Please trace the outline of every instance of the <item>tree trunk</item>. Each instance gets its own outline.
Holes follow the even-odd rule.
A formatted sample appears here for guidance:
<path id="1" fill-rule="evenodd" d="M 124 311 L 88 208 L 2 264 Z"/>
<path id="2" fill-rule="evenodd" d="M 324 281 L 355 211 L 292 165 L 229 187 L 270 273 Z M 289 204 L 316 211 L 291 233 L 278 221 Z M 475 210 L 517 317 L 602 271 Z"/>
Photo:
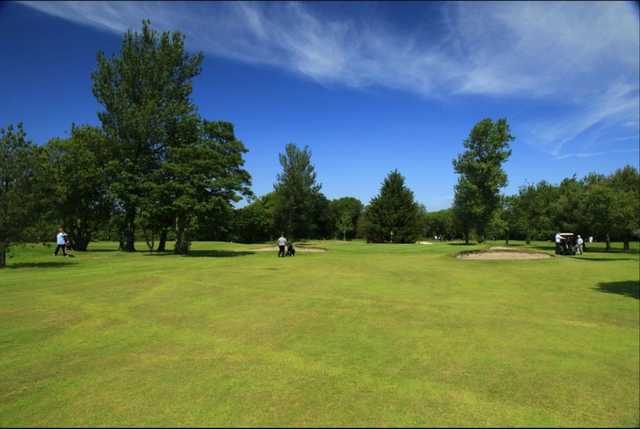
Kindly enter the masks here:
<path id="1" fill-rule="evenodd" d="M 165 252 L 166 250 L 167 228 L 160 230 L 158 249 L 157 247 L 157 252 Z"/>
<path id="2" fill-rule="evenodd" d="M 346 241 L 346 230 L 344 230 L 343 233 L 343 241 Z"/>
<path id="3" fill-rule="evenodd" d="M 152 252 L 154 248 L 155 244 L 155 234 L 153 230 L 149 231 L 145 231 L 145 241 L 147 245 L 149 253 L 150 252 Z"/>
<path id="4" fill-rule="evenodd" d="M 607 232 L 606 237 L 606 251 L 609 252 L 611 248 L 610 245 L 610 236 Z"/>
<path id="5" fill-rule="evenodd" d="M 464 236 L 465 244 L 468 245 L 469 243 L 469 232 L 467 231 L 464 232 Z"/>
<path id="6" fill-rule="evenodd" d="M 73 249 L 79 251 L 86 251 L 88 247 L 89 241 L 89 240 L 83 237 L 76 239 L 73 243 Z"/>
<path id="7" fill-rule="evenodd" d="M 127 252 L 135 252 L 135 208 L 128 208 L 126 212 L 124 225 L 121 235 L 120 245 L 120 249 Z"/>
<path id="8" fill-rule="evenodd" d="M 87 232 L 80 230 L 82 229 L 78 229 L 73 232 L 71 238 L 71 242 L 74 250 L 81 251 L 86 251 L 88 247 L 90 240 L 90 234 Z"/>
<path id="9" fill-rule="evenodd" d="M 623 240 L 623 248 L 624 252 L 629 252 L 630 250 L 630 241 L 628 237 L 625 237 Z"/>
<path id="10" fill-rule="evenodd" d="M 2 244 L 0 246 L 0 269 L 6 267 L 6 249 L 7 249 L 6 245 Z"/>
<path id="11" fill-rule="evenodd" d="M 188 254 L 190 242 L 189 241 L 189 233 L 187 225 L 187 221 L 181 217 L 176 217 L 176 240 L 175 244 L 174 253 L 184 255 Z"/>

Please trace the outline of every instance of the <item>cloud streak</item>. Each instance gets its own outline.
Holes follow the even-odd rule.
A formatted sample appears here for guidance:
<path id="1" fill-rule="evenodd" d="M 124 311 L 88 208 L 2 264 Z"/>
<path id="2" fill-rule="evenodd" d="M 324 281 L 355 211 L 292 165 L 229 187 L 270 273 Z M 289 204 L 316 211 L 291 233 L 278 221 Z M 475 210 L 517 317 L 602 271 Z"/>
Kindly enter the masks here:
<path id="1" fill-rule="evenodd" d="M 594 126 L 624 126 L 637 132 L 639 107 L 638 84 L 640 71 L 638 13 L 632 4 L 617 2 L 558 2 L 440 3 L 438 12 L 422 33 L 401 32 L 382 16 L 366 21 L 350 17 L 331 18 L 324 14 L 322 6 L 296 3 L 250 3 L 98 2 L 53 2 L 25 1 L 25 5 L 60 18 L 116 33 L 139 27 L 142 19 L 148 18 L 160 29 L 183 31 L 190 48 L 202 50 L 207 54 L 242 62 L 279 68 L 325 85 L 340 85 L 352 88 L 378 87 L 404 91 L 427 97 L 489 96 L 495 98 L 541 100 L 567 107 L 565 113 L 524 124 L 526 140 L 555 157 L 561 156 L 566 145 L 573 144 Z"/>
<path id="2" fill-rule="evenodd" d="M 587 158 L 605 155 L 613 153 L 639 153 L 640 151 L 639 149 L 632 149 L 628 150 L 618 150 L 595 152 L 569 153 L 555 157 L 556 160 L 561 160 L 569 158 Z"/>

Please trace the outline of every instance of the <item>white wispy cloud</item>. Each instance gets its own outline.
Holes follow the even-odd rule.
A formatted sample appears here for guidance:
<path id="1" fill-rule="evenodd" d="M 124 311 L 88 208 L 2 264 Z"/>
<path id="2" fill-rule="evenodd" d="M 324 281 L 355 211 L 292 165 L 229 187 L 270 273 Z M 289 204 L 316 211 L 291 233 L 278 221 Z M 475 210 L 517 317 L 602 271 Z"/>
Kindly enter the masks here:
<path id="1" fill-rule="evenodd" d="M 586 94 L 582 103 L 576 101 L 572 107 L 557 120 L 551 120 L 547 119 L 529 124 L 531 128 L 528 138 L 533 140 L 553 156 L 559 157 L 564 146 L 577 140 L 583 145 L 593 144 L 593 140 L 604 141 L 601 137 L 602 132 L 613 127 L 623 127 L 638 130 L 637 122 L 640 111 L 640 101 L 637 84 L 615 82 L 605 89 L 603 93 L 595 94 L 590 97 Z M 600 127 L 599 133 L 589 133 L 596 127 Z M 615 139 L 609 139 L 609 143 Z"/>
<path id="2" fill-rule="evenodd" d="M 554 158 L 557 160 L 561 160 L 569 158 L 588 158 L 605 155 L 613 153 L 639 153 L 640 151 L 639 149 L 631 149 L 627 150 L 615 150 L 595 152 L 589 152 L 569 153 L 561 155 Z"/>
<path id="3" fill-rule="evenodd" d="M 558 158 L 567 145 L 573 145 L 594 126 L 627 127 L 636 132 L 638 128 L 640 57 L 638 14 L 634 4 L 621 2 L 508 2 L 440 3 L 440 15 L 433 18 L 442 24 L 437 32 L 432 22 L 426 22 L 426 31 L 410 33 L 397 31 L 382 18 L 366 21 L 352 17 L 330 18 L 322 14 L 322 4 L 237 2 L 220 3 L 136 2 L 57 2 L 24 1 L 24 5 L 64 19 L 116 33 L 139 27 L 142 19 L 149 18 L 153 25 L 164 30 L 178 30 L 186 34 L 188 46 L 209 54 L 248 63 L 277 67 L 323 84 L 340 85 L 353 88 L 380 87 L 406 91 L 429 97 L 453 97 L 464 95 L 543 100 L 566 107 L 566 113 L 523 124 L 525 140 Z"/>

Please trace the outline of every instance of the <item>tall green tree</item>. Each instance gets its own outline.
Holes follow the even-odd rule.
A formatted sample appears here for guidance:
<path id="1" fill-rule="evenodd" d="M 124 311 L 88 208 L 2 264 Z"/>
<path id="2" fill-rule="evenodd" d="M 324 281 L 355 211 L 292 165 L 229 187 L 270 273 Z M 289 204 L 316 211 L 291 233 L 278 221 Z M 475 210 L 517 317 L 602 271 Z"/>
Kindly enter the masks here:
<path id="1" fill-rule="evenodd" d="M 187 254 L 195 232 L 200 222 L 205 218 L 212 222 L 211 212 L 225 213 L 231 208 L 231 204 L 251 195 L 250 186 L 250 174 L 243 168 L 244 162 L 243 155 L 247 151 L 244 145 L 235 137 L 233 125 L 227 122 L 200 120 L 197 116 L 185 121 L 175 130 L 166 160 L 161 167 L 162 174 L 167 180 L 162 184 L 170 197 L 168 209 L 172 211 L 175 222 L 175 252 L 179 254 Z"/>
<path id="2" fill-rule="evenodd" d="M 464 143 L 465 151 L 453 161 L 455 172 L 460 175 L 456 193 L 461 192 L 460 197 L 456 196 L 458 210 L 454 211 L 457 216 L 467 217 L 470 219 L 460 219 L 463 224 L 472 223 L 479 237 L 480 241 L 484 240 L 487 227 L 499 205 L 500 199 L 500 191 L 507 183 L 507 177 L 502 165 L 511 154 L 508 143 L 515 139 L 511 134 L 506 119 L 500 119 L 495 122 L 487 118 L 482 120 L 475 125 Z"/>
<path id="3" fill-rule="evenodd" d="M 105 110 L 97 114 L 112 148 L 112 161 L 107 166 L 113 179 L 111 188 L 122 211 L 122 250 L 134 251 L 135 219 L 142 202 L 149 193 L 149 184 L 152 172 L 159 169 L 169 150 L 167 142 L 170 126 L 193 114 L 195 108 L 189 98 L 192 90 L 192 79 L 201 72 L 202 53 L 190 54 L 185 51 L 183 34 L 175 32 L 159 33 L 151 28 L 149 21 L 143 21 L 142 33 L 129 31 L 125 34 L 119 53 L 109 58 L 99 51 L 97 58 L 97 68 L 92 75 L 94 95 Z"/>
<path id="4" fill-rule="evenodd" d="M 616 195 L 603 176 L 597 175 L 591 175 L 591 177 L 587 177 L 587 188 L 585 193 L 584 208 L 588 224 L 591 232 L 594 232 L 596 236 L 604 237 L 606 242 L 606 251 L 610 250 L 611 233 L 616 230 L 614 228 L 614 223 Z"/>
<path id="5" fill-rule="evenodd" d="M 274 223 L 278 231 L 286 234 L 292 239 L 309 238 L 319 229 L 318 209 L 321 186 L 317 181 L 316 169 L 311 162 L 311 153 L 307 145 L 302 149 L 291 143 L 286 145 L 285 152 L 279 155 L 279 161 L 283 171 L 278 174 L 276 183 L 274 185 Z"/>
<path id="6" fill-rule="evenodd" d="M 48 164 L 51 169 L 51 183 L 54 187 L 52 209 L 55 219 L 64 226 L 75 249 L 85 251 L 98 228 L 109 220 L 112 203 L 108 193 L 108 180 L 104 168 L 107 159 L 104 150 L 106 146 L 104 136 L 100 129 L 88 126 L 77 127 L 73 125 L 70 138 L 66 139 L 53 139 L 45 146 Z"/>
<path id="7" fill-rule="evenodd" d="M 367 222 L 367 242 L 380 242 L 413 243 L 418 238 L 420 231 L 420 206 L 415 202 L 413 193 L 405 184 L 405 178 L 395 169 L 385 178 L 379 194 L 372 199 L 366 212 Z"/>
<path id="8" fill-rule="evenodd" d="M 46 173 L 46 163 L 41 149 L 32 144 L 26 137 L 23 126 L 20 122 L 17 126 L 10 125 L 6 128 L 0 128 L 0 269 L 6 265 L 6 253 L 12 242 L 25 240 L 25 230 L 39 221 L 45 213 L 46 207 L 50 204 L 51 188 Z"/>

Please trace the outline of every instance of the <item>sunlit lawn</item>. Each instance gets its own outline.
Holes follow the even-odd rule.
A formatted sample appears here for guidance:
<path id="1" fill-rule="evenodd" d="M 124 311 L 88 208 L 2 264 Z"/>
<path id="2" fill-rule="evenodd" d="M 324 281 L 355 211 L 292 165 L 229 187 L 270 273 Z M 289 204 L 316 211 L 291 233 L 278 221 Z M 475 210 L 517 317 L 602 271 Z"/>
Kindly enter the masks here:
<path id="1" fill-rule="evenodd" d="M 6 269 L 0 271 L 0 426 L 535 426 L 640 426 L 640 336 L 639 261 L 636 242 L 633 254 L 590 252 L 583 256 L 527 261 L 462 261 L 451 255 L 470 247 L 454 244 L 372 245 L 331 241 L 316 243 L 330 251 L 277 259 L 274 253 L 253 253 L 257 245 L 195 242 L 193 256 L 149 255 L 141 242 L 135 255 L 115 251 L 115 243 L 93 243 L 89 253 L 76 252 L 74 258 L 53 257 L 53 248 L 40 245 L 14 247 Z M 536 243 L 550 251 L 552 243 Z"/>

